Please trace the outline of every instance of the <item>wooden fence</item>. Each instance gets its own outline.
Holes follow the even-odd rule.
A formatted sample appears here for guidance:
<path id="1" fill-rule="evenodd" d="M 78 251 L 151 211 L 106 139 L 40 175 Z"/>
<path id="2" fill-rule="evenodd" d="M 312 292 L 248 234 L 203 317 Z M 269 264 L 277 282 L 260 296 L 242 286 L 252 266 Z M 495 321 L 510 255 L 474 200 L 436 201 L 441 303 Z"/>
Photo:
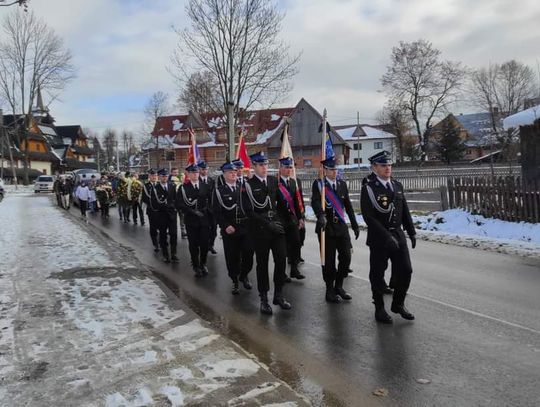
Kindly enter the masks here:
<path id="1" fill-rule="evenodd" d="M 472 213 L 480 214 L 489 218 L 495 218 L 510 221 L 522 221 L 536 223 L 540 222 L 540 184 L 537 180 L 530 182 L 526 182 L 519 177 L 469 177 L 465 178 L 449 178 L 447 182 L 448 194 L 448 204 L 450 208 L 462 208 Z"/>

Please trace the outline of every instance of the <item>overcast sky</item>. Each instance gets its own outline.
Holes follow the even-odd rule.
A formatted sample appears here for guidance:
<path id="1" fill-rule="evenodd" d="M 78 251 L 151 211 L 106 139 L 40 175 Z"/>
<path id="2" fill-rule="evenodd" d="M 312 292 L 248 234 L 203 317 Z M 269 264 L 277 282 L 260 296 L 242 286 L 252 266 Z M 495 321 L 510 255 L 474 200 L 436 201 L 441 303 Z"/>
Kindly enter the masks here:
<path id="1" fill-rule="evenodd" d="M 327 108 L 331 124 L 355 123 L 357 110 L 362 122 L 375 123 L 376 114 L 384 104 L 384 96 L 380 91 L 380 78 L 388 63 L 391 50 L 400 40 L 411 41 L 421 38 L 431 41 L 447 59 L 458 60 L 471 67 L 477 67 L 514 58 L 528 64 L 536 70 L 540 55 L 540 0 L 530 0 L 390 0 L 282 0 L 277 3 L 286 12 L 282 35 L 294 51 L 304 51 L 295 80 L 293 92 L 278 106 L 294 106 L 302 96 L 318 109 Z M 30 0 L 30 8 L 61 36 L 73 53 L 78 76 L 66 89 L 60 100 L 49 106 L 58 124 L 78 124 L 100 131 L 108 127 L 138 130 L 143 122 L 142 108 L 152 93 L 162 89 L 174 98 L 177 92 L 166 66 L 178 39 L 171 26 L 183 27 L 185 23 L 184 0 Z M 460 105 L 457 112 L 476 110 Z M 8 7 L 0 10 L 0 17 L 8 13 Z"/>

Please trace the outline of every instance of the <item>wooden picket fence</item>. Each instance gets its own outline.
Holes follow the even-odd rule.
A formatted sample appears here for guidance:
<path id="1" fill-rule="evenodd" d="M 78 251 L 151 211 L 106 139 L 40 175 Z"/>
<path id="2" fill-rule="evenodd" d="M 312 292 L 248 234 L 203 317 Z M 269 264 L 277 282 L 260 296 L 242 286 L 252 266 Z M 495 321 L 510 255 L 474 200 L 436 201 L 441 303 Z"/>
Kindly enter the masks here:
<path id="1" fill-rule="evenodd" d="M 447 182 L 448 204 L 449 208 L 461 208 L 473 213 L 488 217 L 517 222 L 522 221 L 536 223 L 540 222 L 540 183 L 536 180 L 527 182 L 518 177 L 468 177 L 464 178 L 449 178 Z"/>

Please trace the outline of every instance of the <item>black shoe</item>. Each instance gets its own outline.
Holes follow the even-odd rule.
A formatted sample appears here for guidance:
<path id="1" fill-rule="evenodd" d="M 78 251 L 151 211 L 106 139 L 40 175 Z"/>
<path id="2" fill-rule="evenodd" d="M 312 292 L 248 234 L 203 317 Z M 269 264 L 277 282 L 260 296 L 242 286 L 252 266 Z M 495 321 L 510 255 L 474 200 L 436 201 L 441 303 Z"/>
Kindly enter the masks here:
<path id="1" fill-rule="evenodd" d="M 169 257 L 170 256 L 164 256 L 163 261 L 166 263 L 170 263 L 171 261 Z"/>
<path id="2" fill-rule="evenodd" d="M 241 278 L 239 279 L 240 283 L 241 281 L 245 289 L 250 290 L 252 289 L 252 285 L 247 276 L 243 278 Z"/>
<path id="3" fill-rule="evenodd" d="M 299 259 L 299 263 L 305 263 L 305 261 L 301 256 Z"/>
<path id="4" fill-rule="evenodd" d="M 274 314 L 273 313 L 272 309 L 267 300 L 261 300 L 260 306 L 260 310 L 261 314 L 270 315 Z"/>
<path id="5" fill-rule="evenodd" d="M 302 274 L 297 270 L 293 271 L 291 271 L 291 276 L 289 277 L 294 278 L 300 280 L 305 279 L 305 276 Z"/>
<path id="6" fill-rule="evenodd" d="M 160 251 L 158 250 L 160 250 L 158 246 L 154 246 L 154 252 L 156 252 L 156 253 Z"/>
<path id="7" fill-rule="evenodd" d="M 325 298 L 327 302 L 335 303 L 339 303 L 341 302 L 341 298 L 338 296 L 337 296 L 333 287 L 327 287 L 326 291 Z"/>
<path id="8" fill-rule="evenodd" d="M 141 226 L 145 226 L 145 222 L 141 222 Z"/>
<path id="9" fill-rule="evenodd" d="M 179 263 L 180 260 L 179 259 L 176 255 L 172 255 L 171 257 L 171 261 L 174 263 Z"/>
<path id="10" fill-rule="evenodd" d="M 181 234 L 181 239 L 185 239 L 189 236 L 187 236 L 187 232 L 186 231 L 182 231 Z"/>
<path id="11" fill-rule="evenodd" d="M 207 265 L 202 265 L 200 268 L 201 271 L 204 276 L 205 276 L 209 274 L 209 271 L 207 267 L 205 266 Z"/>
<path id="12" fill-rule="evenodd" d="M 233 282 L 233 284 L 232 291 L 231 291 L 233 295 L 237 295 L 241 292 L 239 290 L 239 285 L 238 281 L 237 281 Z"/>
<path id="13" fill-rule="evenodd" d="M 383 291 L 384 294 L 393 294 L 393 289 L 388 286 L 386 286 Z"/>
<path id="14" fill-rule="evenodd" d="M 202 270 L 198 267 L 194 267 L 195 277 L 199 278 L 203 277 L 203 275 Z"/>
<path id="15" fill-rule="evenodd" d="M 278 297 L 274 297 L 273 302 L 274 305 L 278 305 L 284 310 L 290 310 L 292 307 L 290 303 L 284 298 L 280 296 Z"/>
<path id="16" fill-rule="evenodd" d="M 375 318 L 378 322 L 386 324 L 391 324 L 392 320 L 391 316 L 387 313 L 384 307 L 380 307 L 382 308 L 376 308 L 375 313 Z"/>
<path id="17" fill-rule="evenodd" d="M 286 283 L 290 283 L 292 281 L 290 277 L 288 276 L 287 275 L 284 281 Z"/>
<path id="18" fill-rule="evenodd" d="M 335 290 L 336 294 L 344 300 L 351 300 L 352 298 L 352 296 L 348 293 L 341 287 L 336 287 Z"/>
<path id="19" fill-rule="evenodd" d="M 210 247 L 209 250 L 210 253 L 215 255 L 216 253 L 217 255 L 217 252 L 214 247 Z"/>
<path id="20" fill-rule="evenodd" d="M 402 318 L 403 318 L 407 320 L 414 320 L 415 316 L 406 309 L 404 305 L 402 305 L 392 304 L 391 309 L 392 312 L 395 313 L 400 314 Z"/>

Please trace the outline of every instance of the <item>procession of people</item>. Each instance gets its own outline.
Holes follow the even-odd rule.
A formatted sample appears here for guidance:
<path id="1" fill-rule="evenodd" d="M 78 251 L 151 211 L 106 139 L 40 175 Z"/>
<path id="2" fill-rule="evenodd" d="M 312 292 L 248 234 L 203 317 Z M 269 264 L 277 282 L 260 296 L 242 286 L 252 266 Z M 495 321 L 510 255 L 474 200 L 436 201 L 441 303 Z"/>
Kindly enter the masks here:
<path id="1" fill-rule="evenodd" d="M 221 173 L 215 180 L 210 176 L 208 163 L 201 161 L 189 164 L 180 175 L 179 169 L 149 169 L 144 184 L 137 173 L 101 174 L 100 180 L 92 179 L 77 186 L 75 192 L 83 217 L 87 211 L 100 211 L 103 219 L 109 218 L 109 207 L 116 202 L 120 221 L 144 226 L 148 220 L 150 239 L 154 252 L 160 253 L 165 263 L 178 263 L 178 224 L 183 238 L 187 238 L 191 268 L 196 279 L 209 276 L 207 261 L 209 254 L 217 254 L 215 243 L 219 228 L 227 272 L 232 284 L 231 293 L 236 296 L 241 293 L 240 286 L 249 291 L 254 289 L 250 275 L 255 265 L 256 288 L 260 299 L 260 313 L 273 315 L 272 304 L 286 311 L 293 309 L 290 299 L 294 297 L 291 292 L 285 293 L 287 285 L 292 279 L 303 280 L 301 251 L 306 234 L 304 200 L 300 183 L 294 176 L 294 161 L 291 156 L 278 159 L 278 176 L 268 174 L 269 159 L 262 151 L 249 156 L 252 171 L 247 172 L 241 158 L 223 163 L 219 169 Z M 390 153 L 383 151 L 369 158 L 372 172 L 362 181 L 361 200 L 362 215 L 367 227 L 367 245 L 369 249 L 369 274 L 376 322 L 392 324 L 392 318 L 385 309 L 384 294 L 393 294 L 390 311 L 412 321 L 415 317 L 404 305 L 411 279 L 412 269 L 405 233 L 409 236 L 413 249 L 416 244 L 414 227 L 401 184 L 391 177 L 392 165 Z M 321 161 L 322 177 L 313 181 L 310 201 L 316 220 L 315 232 L 319 242 L 324 289 L 320 292 L 328 303 L 337 303 L 353 300 L 352 294 L 346 290 L 345 281 L 351 270 L 352 249 L 355 242 L 351 239 L 349 225 L 356 241 L 360 232 L 346 182 L 338 177 L 336 157 L 331 156 Z M 70 205 L 63 192 L 69 189 L 64 176 L 56 187 L 59 205 Z M 391 277 L 387 286 L 384 276 L 390 259 Z M 269 269 L 271 253 L 274 270 Z"/>

